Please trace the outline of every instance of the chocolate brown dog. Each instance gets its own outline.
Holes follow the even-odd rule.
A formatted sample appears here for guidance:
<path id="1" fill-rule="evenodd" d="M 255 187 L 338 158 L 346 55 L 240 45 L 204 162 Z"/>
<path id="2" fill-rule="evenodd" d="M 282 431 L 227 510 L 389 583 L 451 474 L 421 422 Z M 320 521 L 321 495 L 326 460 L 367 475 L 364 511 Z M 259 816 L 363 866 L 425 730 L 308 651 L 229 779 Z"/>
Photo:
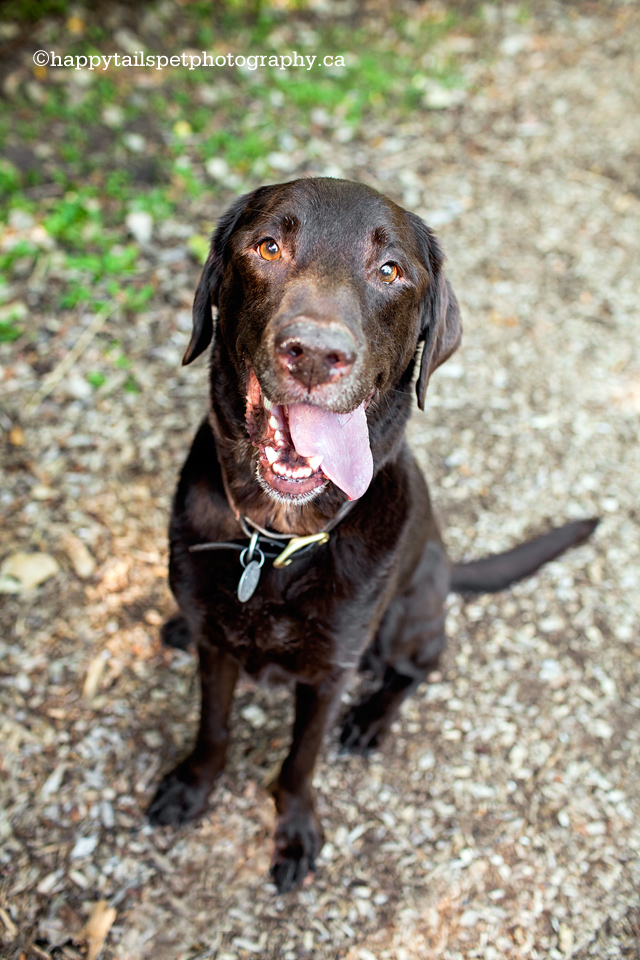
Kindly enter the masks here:
<path id="1" fill-rule="evenodd" d="M 255 676 L 274 673 L 296 682 L 296 710 L 292 746 L 273 789 L 278 816 L 271 873 L 280 892 L 293 888 L 312 870 L 323 839 L 311 796 L 314 765 L 331 712 L 338 707 L 344 683 L 364 658 L 380 677 L 379 689 L 349 712 L 341 736 L 343 747 L 362 754 L 379 744 L 404 698 L 434 668 L 445 643 L 445 601 L 450 590 L 488 591 L 501 589 L 588 536 L 598 521 L 574 522 L 501 556 L 451 567 L 432 513 L 427 488 L 404 438 L 416 365 L 418 405 L 423 408 L 429 375 L 457 348 L 462 334 L 457 300 L 442 271 L 443 257 L 434 235 L 421 219 L 364 185 L 333 179 L 305 179 L 259 189 L 239 199 L 221 219 L 195 295 L 192 336 L 183 361 L 187 365 L 212 343 L 210 416 L 199 429 L 179 482 L 170 527 L 170 582 L 181 612 L 164 627 L 165 642 L 174 645 L 198 644 L 202 693 L 201 723 L 194 752 L 162 781 L 148 811 L 152 823 L 178 825 L 201 812 L 224 762 L 229 736 L 227 720 L 239 668 Z"/>

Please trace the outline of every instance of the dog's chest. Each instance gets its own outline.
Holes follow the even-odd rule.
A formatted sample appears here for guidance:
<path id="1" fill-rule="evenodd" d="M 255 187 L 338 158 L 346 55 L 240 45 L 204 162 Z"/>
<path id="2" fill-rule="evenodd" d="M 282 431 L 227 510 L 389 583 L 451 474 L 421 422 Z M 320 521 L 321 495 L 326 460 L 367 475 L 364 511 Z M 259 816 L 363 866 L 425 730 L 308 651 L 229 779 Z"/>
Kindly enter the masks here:
<path id="1" fill-rule="evenodd" d="M 207 638 L 216 645 L 226 647 L 250 674 L 261 674 L 274 665 L 290 675 L 309 679 L 333 666 L 355 666 L 361 649 L 370 636 L 380 596 L 373 583 L 365 589 L 362 578 L 355 578 L 353 583 L 338 571 L 330 550 L 319 548 L 316 556 L 295 561 L 285 570 L 275 570 L 268 561 L 263 567 L 253 595 L 243 603 L 238 596 L 238 587 L 243 575 L 243 568 L 236 556 L 200 556 L 194 563 L 194 599 L 201 614 Z"/>

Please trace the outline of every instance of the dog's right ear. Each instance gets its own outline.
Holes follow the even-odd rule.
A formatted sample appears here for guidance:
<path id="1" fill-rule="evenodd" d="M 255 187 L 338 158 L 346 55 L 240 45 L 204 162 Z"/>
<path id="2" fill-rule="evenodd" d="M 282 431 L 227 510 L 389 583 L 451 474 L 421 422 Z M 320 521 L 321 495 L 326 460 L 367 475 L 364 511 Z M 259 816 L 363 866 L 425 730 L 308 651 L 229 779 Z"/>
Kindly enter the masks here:
<path id="1" fill-rule="evenodd" d="M 212 305 L 218 307 L 218 294 L 227 257 L 227 249 L 230 238 L 250 196 L 249 194 L 238 198 L 228 210 L 223 214 L 213 235 L 209 254 L 198 283 L 193 304 L 193 327 L 190 341 L 182 361 L 183 365 L 189 364 L 206 350 L 213 338 L 214 324 Z"/>
<path id="2" fill-rule="evenodd" d="M 422 261 L 429 274 L 429 286 L 421 308 L 421 323 L 419 341 L 424 341 L 416 390 L 419 409 L 424 410 L 427 385 L 430 375 L 436 368 L 447 360 L 460 344 L 462 329 L 458 301 L 443 271 L 444 256 L 434 235 L 424 222 L 417 215 L 406 213 L 418 244 Z"/>

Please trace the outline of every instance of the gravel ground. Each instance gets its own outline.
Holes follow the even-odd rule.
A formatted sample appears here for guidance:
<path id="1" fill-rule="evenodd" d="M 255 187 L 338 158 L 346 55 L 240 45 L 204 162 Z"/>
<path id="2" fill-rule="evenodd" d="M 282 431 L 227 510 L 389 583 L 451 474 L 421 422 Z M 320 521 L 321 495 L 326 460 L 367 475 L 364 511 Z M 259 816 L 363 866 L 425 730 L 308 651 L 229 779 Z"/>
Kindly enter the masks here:
<path id="1" fill-rule="evenodd" d="M 507 593 L 466 602 L 452 597 L 449 648 L 440 672 L 406 706 L 382 752 L 369 761 L 339 756 L 330 737 L 317 770 L 318 806 L 328 835 L 316 878 L 297 893 L 278 898 L 267 878 L 274 816 L 265 782 L 286 750 L 291 713 L 289 692 L 242 683 L 236 700 L 233 747 L 210 813 L 184 830 L 149 830 L 142 816 L 155 782 L 192 741 L 197 716 L 195 664 L 189 655 L 161 650 L 157 626 L 173 608 L 166 584 L 165 525 L 174 479 L 204 406 L 206 363 L 180 370 L 197 272 L 174 223 L 147 254 L 167 301 L 118 331 L 143 390 L 133 395 L 109 386 L 87 396 L 85 377 L 97 355 L 93 342 L 35 412 L 26 405 L 39 385 L 33 364 L 3 347 L 0 370 L 7 409 L 23 416 L 5 444 L 3 558 L 37 550 L 57 561 L 57 572 L 35 589 L 3 598 L 0 689 L 2 886 L 0 905 L 2 957 L 83 957 L 101 917 L 108 932 L 104 960 L 231 958 L 486 958 L 638 957 L 640 953 L 640 674 L 637 655 L 640 582 L 638 519 L 640 383 L 640 333 L 636 305 L 640 276 L 640 132 L 638 118 L 640 19 L 635 4 L 544 4 L 523 25 L 500 9 L 481 36 L 450 35 L 444 43 L 462 53 L 468 86 L 457 102 L 395 125 L 384 117 L 348 144 L 326 131 L 311 162 L 303 150 L 290 156 L 285 179 L 301 171 L 364 179 L 425 217 L 440 235 L 465 321 L 464 346 L 431 381 L 427 411 L 411 421 L 411 440 L 429 479 L 452 557 L 464 559 L 509 546 L 554 521 L 597 514 L 604 518 L 593 540 Z M 91 905 L 100 900 L 91 929 L 82 931 Z M 67 347 L 90 318 L 80 317 Z"/>

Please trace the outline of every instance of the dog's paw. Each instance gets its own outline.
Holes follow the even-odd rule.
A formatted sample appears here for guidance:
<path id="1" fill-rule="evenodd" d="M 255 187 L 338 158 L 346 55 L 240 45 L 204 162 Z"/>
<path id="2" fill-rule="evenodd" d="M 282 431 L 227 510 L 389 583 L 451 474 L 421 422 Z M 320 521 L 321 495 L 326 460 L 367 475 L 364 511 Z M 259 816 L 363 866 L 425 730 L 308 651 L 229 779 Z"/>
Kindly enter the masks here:
<path id="1" fill-rule="evenodd" d="M 279 893 L 286 893 L 300 886 L 309 872 L 315 872 L 317 856 L 323 840 L 312 814 L 302 818 L 297 817 L 294 821 L 282 818 L 276 831 L 275 840 L 275 850 L 270 870 L 271 877 L 277 888 Z"/>
<path id="2" fill-rule="evenodd" d="M 388 728 L 388 722 L 386 718 L 373 715 L 368 700 L 352 709 L 346 716 L 340 738 L 341 751 L 366 756 L 376 749 L 382 740 Z"/>
<path id="3" fill-rule="evenodd" d="M 175 614 L 166 621 L 162 626 L 160 632 L 160 636 L 162 645 L 187 651 L 192 644 L 192 638 L 190 630 L 186 620 L 182 614 Z"/>
<path id="4" fill-rule="evenodd" d="M 176 827 L 181 825 L 197 816 L 205 808 L 212 785 L 211 779 L 196 779 L 181 765 L 165 777 L 160 783 L 153 799 L 147 811 L 147 817 L 151 824 L 155 826 L 168 825 Z"/>

